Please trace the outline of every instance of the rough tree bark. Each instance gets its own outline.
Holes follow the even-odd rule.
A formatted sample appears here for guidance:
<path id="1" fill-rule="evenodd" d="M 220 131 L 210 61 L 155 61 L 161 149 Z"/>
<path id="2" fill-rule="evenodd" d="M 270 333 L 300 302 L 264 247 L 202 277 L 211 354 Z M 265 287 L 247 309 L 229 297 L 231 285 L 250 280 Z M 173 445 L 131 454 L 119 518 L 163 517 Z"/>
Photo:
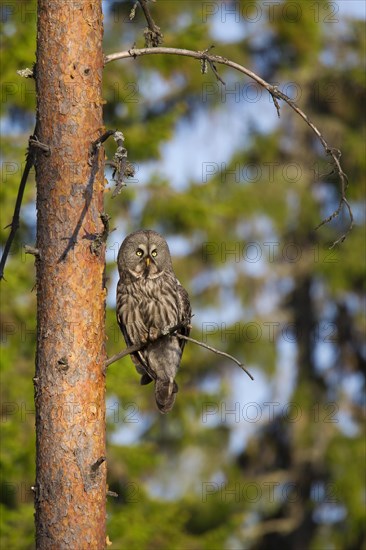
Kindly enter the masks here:
<path id="1" fill-rule="evenodd" d="M 50 155 L 38 153 L 36 165 L 37 195 L 37 285 L 38 321 L 35 387 L 37 448 L 35 499 L 36 539 L 38 549 L 88 548 L 101 549 L 105 547 L 105 499 L 106 495 L 104 374 L 105 350 L 105 329 L 104 246 L 98 236 L 103 230 L 100 214 L 103 210 L 103 149 L 90 158 L 90 144 L 103 132 L 101 87 L 103 62 L 102 49 L 102 21 L 101 0 L 88 1 L 38 0 L 38 28 L 36 74 L 37 98 L 36 138 L 50 147 Z"/>

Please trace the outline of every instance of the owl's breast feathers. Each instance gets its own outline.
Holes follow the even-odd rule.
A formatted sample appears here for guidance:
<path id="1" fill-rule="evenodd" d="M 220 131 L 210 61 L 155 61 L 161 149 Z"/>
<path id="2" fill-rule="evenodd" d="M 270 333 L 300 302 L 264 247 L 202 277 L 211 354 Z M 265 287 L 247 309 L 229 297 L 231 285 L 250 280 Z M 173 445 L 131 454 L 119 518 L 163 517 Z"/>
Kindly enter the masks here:
<path id="1" fill-rule="evenodd" d="M 117 302 L 118 319 L 126 341 L 130 345 L 147 339 L 151 328 L 155 328 L 159 332 L 168 327 L 173 326 L 191 317 L 191 311 L 188 294 L 173 274 L 166 273 L 156 279 L 142 278 L 132 280 L 129 276 L 125 282 L 122 277 L 118 283 Z M 190 330 L 184 327 L 181 333 L 188 334 Z M 182 351 L 185 342 L 180 340 Z"/>

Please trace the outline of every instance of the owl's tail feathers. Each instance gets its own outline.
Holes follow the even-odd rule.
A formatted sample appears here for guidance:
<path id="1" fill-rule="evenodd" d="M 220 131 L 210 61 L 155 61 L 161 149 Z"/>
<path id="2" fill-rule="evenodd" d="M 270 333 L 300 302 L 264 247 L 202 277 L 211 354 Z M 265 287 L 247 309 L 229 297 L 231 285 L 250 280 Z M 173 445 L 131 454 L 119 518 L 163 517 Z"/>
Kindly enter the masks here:
<path id="1" fill-rule="evenodd" d="M 165 413 L 169 412 L 173 407 L 178 390 L 178 386 L 174 379 L 170 377 L 170 380 L 166 380 L 158 379 L 155 382 L 155 396 L 156 402 L 160 412 Z"/>

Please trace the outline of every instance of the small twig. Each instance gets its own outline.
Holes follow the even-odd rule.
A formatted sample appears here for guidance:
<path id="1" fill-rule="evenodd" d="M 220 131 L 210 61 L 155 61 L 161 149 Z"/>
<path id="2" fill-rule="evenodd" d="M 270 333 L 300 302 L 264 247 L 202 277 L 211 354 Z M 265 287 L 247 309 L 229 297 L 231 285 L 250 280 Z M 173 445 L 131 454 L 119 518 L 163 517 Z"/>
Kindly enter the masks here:
<path id="1" fill-rule="evenodd" d="M 102 456 L 93 464 L 92 464 L 91 468 L 92 472 L 93 472 L 97 471 L 100 466 L 106 461 L 106 456 Z"/>
<path id="2" fill-rule="evenodd" d="M 273 86 L 274 90 L 274 91 L 271 95 L 273 101 L 276 109 L 277 111 L 278 118 L 280 118 L 280 106 L 276 97 L 274 94 L 276 92 L 277 94 L 278 90 L 277 86 Z"/>
<path id="3" fill-rule="evenodd" d="M 201 52 L 203 56 L 201 60 L 201 73 L 206 75 L 207 71 L 207 63 L 209 64 L 212 71 L 217 80 L 221 82 L 222 85 L 226 86 L 226 84 L 222 78 L 220 76 L 215 65 L 209 57 L 205 55 L 209 51 L 214 48 L 214 45 L 211 45 L 210 47 Z"/>
<path id="4" fill-rule="evenodd" d="M 114 355 L 108 359 L 105 363 L 105 368 L 107 368 L 113 363 L 129 355 L 137 352 L 142 350 L 147 346 L 148 342 L 144 343 L 138 343 L 132 346 L 127 347 L 126 349 L 119 353 Z"/>
<path id="5" fill-rule="evenodd" d="M 136 1 L 133 6 L 130 12 L 129 16 L 129 20 L 132 21 L 134 20 L 136 13 L 136 9 L 138 5 L 138 1 Z"/>
<path id="6" fill-rule="evenodd" d="M 91 148 L 91 154 L 95 154 L 97 150 L 101 145 L 103 143 L 112 135 L 115 133 L 115 130 L 108 130 L 93 142 L 92 141 Z"/>
<path id="7" fill-rule="evenodd" d="M 354 221 L 352 210 L 345 195 L 348 183 L 346 174 L 344 173 L 340 163 L 340 151 L 330 147 L 319 130 L 290 97 L 278 90 L 278 88 L 268 83 L 258 75 L 245 67 L 222 56 L 208 54 L 206 50 L 202 52 L 184 49 L 163 47 L 155 47 L 151 48 L 143 48 L 139 49 L 133 48 L 129 50 L 111 54 L 105 57 L 105 65 L 117 59 L 135 58 L 140 56 L 161 54 L 168 55 L 176 55 L 194 58 L 200 60 L 203 64 L 201 69 L 205 70 L 205 64 L 208 62 L 216 77 L 222 82 L 216 70 L 215 63 L 225 65 L 234 69 L 244 74 L 259 84 L 262 88 L 266 89 L 273 99 L 278 115 L 280 114 L 280 107 L 277 100 L 282 100 L 303 119 L 320 141 L 325 151 L 331 158 L 340 181 L 341 193 L 340 204 L 333 214 L 321 222 L 318 227 L 327 223 L 339 215 L 343 205 L 345 205 L 348 211 L 350 219 L 349 225 L 345 233 L 337 240 L 333 243 L 331 248 L 343 241 L 347 236 L 353 227 Z"/>
<path id="8" fill-rule="evenodd" d="M 163 42 L 163 35 L 159 27 L 157 26 L 152 17 L 149 9 L 147 0 L 138 0 L 143 12 L 147 22 L 148 26 L 144 31 L 145 41 L 145 47 L 156 47 L 160 46 Z"/>
<path id="9" fill-rule="evenodd" d="M 89 163 L 91 164 L 93 156 L 95 155 L 102 143 L 103 143 L 112 135 L 117 144 L 117 149 L 112 160 L 107 160 L 105 164 L 113 167 L 112 179 L 116 182 L 116 186 L 112 194 L 112 199 L 121 192 L 122 188 L 127 186 L 123 179 L 133 177 L 135 173 L 135 169 L 133 165 L 127 161 L 127 150 L 124 146 L 124 136 L 122 132 L 117 130 L 108 130 L 90 145 L 90 154 Z"/>
<path id="10" fill-rule="evenodd" d="M 119 168 L 118 167 L 117 163 L 112 160 L 106 160 L 105 163 L 106 166 L 111 166 L 115 169 Z"/>
<path id="11" fill-rule="evenodd" d="M 354 221 L 353 213 L 350 205 L 345 195 L 348 185 L 348 177 L 343 171 L 340 164 L 341 151 L 337 149 L 327 147 L 327 154 L 331 156 L 336 166 L 338 175 L 340 176 L 341 182 L 341 197 L 337 209 L 329 216 L 321 222 L 315 228 L 315 230 L 328 223 L 333 219 L 338 216 L 341 210 L 343 204 L 345 204 L 347 209 L 349 213 L 350 221 L 349 227 L 348 227 L 346 232 L 330 246 L 330 249 L 343 242 L 353 227 Z M 334 173 L 334 170 L 331 172 Z"/>
<path id="12" fill-rule="evenodd" d="M 114 134 L 114 138 L 118 146 L 115 154 L 113 158 L 113 161 L 116 166 L 112 174 L 112 178 L 116 181 L 116 186 L 112 194 L 112 198 L 118 195 L 126 184 L 124 181 L 125 178 L 129 178 L 134 176 L 135 172 L 134 166 L 128 162 L 127 157 L 127 150 L 124 146 L 124 137 L 122 132 L 117 132 L 117 130 Z"/>
<path id="13" fill-rule="evenodd" d="M 29 139 L 29 145 L 26 157 L 26 162 L 19 187 L 13 215 L 12 222 L 6 227 L 10 227 L 11 229 L 4 248 L 0 263 L 0 280 L 4 278 L 4 270 L 8 255 L 9 255 L 10 249 L 16 233 L 19 227 L 20 211 L 25 188 L 30 171 L 35 162 L 36 156 L 35 148 L 37 147 L 49 153 L 50 149 L 47 145 L 41 144 L 34 134 Z"/>
<path id="14" fill-rule="evenodd" d="M 19 70 L 16 71 L 19 76 L 26 78 L 34 78 L 34 75 L 33 70 L 29 69 L 30 68 L 27 68 Z"/>
<path id="15" fill-rule="evenodd" d="M 90 246 L 91 252 L 97 256 L 101 255 L 100 254 L 100 250 L 103 244 L 105 244 L 108 238 L 110 232 L 110 228 L 109 224 L 110 216 L 104 212 L 99 215 L 103 224 L 103 230 L 101 233 L 97 233 L 93 241 Z"/>
<path id="16" fill-rule="evenodd" d="M 178 333 L 175 335 L 179 338 L 196 344 L 217 354 L 228 358 L 235 362 L 253 381 L 255 379 L 254 378 L 244 366 L 244 365 L 234 357 L 231 355 L 225 352 L 218 350 L 217 349 L 202 342 L 187 336 Z"/>
<path id="17" fill-rule="evenodd" d="M 29 146 L 31 147 L 38 148 L 49 155 L 50 153 L 50 147 L 47 145 L 40 142 L 36 136 L 31 136 L 29 140 Z"/>
<path id="18" fill-rule="evenodd" d="M 119 495 L 117 495 L 119 494 L 113 491 L 109 490 L 106 493 L 106 495 L 114 498 L 118 498 Z"/>
<path id="19" fill-rule="evenodd" d="M 219 80 L 225 87 L 226 85 L 226 84 L 222 78 L 220 76 L 216 68 L 216 67 L 212 61 L 208 60 L 210 67 L 214 74 L 217 80 Z"/>
<path id="20" fill-rule="evenodd" d="M 98 138 L 90 144 L 88 164 L 92 166 L 94 157 L 100 148 L 103 143 L 112 135 L 115 133 L 115 130 L 108 130 Z"/>
<path id="21" fill-rule="evenodd" d="M 29 254 L 33 255 L 37 257 L 40 257 L 40 252 L 38 248 L 33 247 L 29 245 L 24 245 L 24 248 L 25 254 Z"/>

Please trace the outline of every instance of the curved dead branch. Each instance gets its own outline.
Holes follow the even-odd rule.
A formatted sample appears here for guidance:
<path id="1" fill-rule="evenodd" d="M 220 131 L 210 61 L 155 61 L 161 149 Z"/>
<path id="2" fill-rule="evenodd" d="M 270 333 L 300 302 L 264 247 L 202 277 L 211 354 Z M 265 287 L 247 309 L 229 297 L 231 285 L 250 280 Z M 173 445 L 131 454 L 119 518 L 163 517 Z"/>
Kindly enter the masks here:
<path id="1" fill-rule="evenodd" d="M 206 66 L 208 63 L 218 81 L 224 84 L 217 71 L 215 64 L 221 64 L 232 68 L 244 74 L 256 82 L 260 86 L 268 91 L 272 98 L 279 117 L 280 115 L 280 108 L 278 100 L 282 100 L 305 121 L 320 142 L 326 154 L 330 157 L 340 181 L 340 189 L 341 195 L 338 207 L 332 214 L 320 222 L 316 229 L 328 223 L 340 214 L 343 204 L 346 208 L 350 217 L 349 225 L 345 233 L 332 244 L 331 248 L 343 242 L 353 227 L 354 223 L 353 213 L 350 205 L 346 197 L 346 192 L 348 185 L 348 179 L 342 168 L 340 161 L 341 153 L 338 149 L 329 146 L 329 145 L 320 131 L 298 105 L 289 97 L 278 89 L 278 87 L 270 84 L 254 72 L 239 64 L 224 57 L 207 53 L 209 49 L 202 51 L 197 51 L 185 49 L 165 47 L 140 48 L 139 49 L 133 48 L 129 50 L 110 54 L 105 57 L 105 64 L 120 59 L 134 58 L 146 55 L 154 55 L 158 54 L 183 56 L 198 59 Z"/>

